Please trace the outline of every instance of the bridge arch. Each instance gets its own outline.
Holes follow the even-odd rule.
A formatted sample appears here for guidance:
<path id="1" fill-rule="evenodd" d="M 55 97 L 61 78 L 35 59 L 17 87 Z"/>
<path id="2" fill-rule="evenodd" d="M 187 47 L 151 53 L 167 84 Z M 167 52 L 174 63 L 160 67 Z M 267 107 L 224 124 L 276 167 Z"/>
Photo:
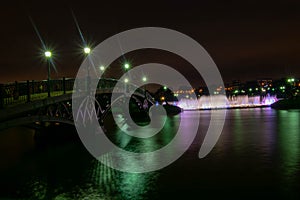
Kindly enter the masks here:
<path id="1" fill-rule="evenodd" d="M 23 104 L 10 107 L 6 108 L 0 110 L 0 130 L 6 129 L 18 126 L 40 122 L 56 122 L 65 124 L 74 125 L 74 122 L 72 110 L 72 94 L 64 94 L 64 95 L 42 99 Z M 118 102 L 110 102 L 110 97 L 109 92 L 112 92 L 113 88 L 99 88 L 96 93 L 95 98 L 96 100 L 94 106 L 96 106 L 96 116 L 100 124 L 103 125 L 103 122 L 108 113 L 111 111 L 111 105 Z M 148 109 L 150 104 L 154 105 L 155 104 L 151 95 L 143 90 L 138 88 L 135 92 L 131 97 L 126 96 L 126 94 L 120 94 L 119 100 L 123 98 L 130 98 L 134 100 L 138 105 L 142 109 Z M 96 98 L 100 96 L 106 95 L 109 100 L 103 103 L 102 99 L 97 100 Z M 108 85 L 112 87 L 117 80 L 110 79 L 106 81 L 108 81 Z M 102 81 L 101 83 L 105 85 L 105 81 Z"/>

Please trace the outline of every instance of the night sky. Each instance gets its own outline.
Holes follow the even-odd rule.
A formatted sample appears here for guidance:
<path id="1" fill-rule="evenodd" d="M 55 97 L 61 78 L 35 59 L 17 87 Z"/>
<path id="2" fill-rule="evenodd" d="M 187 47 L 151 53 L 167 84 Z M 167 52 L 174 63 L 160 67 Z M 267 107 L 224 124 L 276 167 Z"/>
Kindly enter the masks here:
<path id="1" fill-rule="evenodd" d="M 47 75 L 46 64 L 43 57 L 42 46 L 30 20 L 31 17 L 46 45 L 53 49 L 55 56 L 55 64 L 58 73 L 52 73 L 52 77 L 74 77 L 83 59 L 81 46 L 83 45 L 73 19 L 71 9 L 74 12 L 85 38 L 90 45 L 95 46 L 107 38 L 119 32 L 138 27 L 153 26 L 173 29 L 188 35 L 200 43 L 208 52 L 214 60 L 226 82 L 238 79 L 243 81 L 268 77 L 274 79 L 287 76 L 300 77 L 300 2 L 290 0 L 277 2 L 273 1 L 260 1 L 256 0 L 246 1 L 180 1 L 176 0 L 170 1 L 123 1 L 112 3 L 112 1 L 53 1 L 18 1 L 18 3 L 10 3 L 2 4 L 0 8 L 1 38 L 0 81 L 2 83 L 18 80 L 46 79 Z M 192 68 L 184 61 L 166 52 L 148 51 L 143 50 L 124 55 L 135 65 L 154 61 L 167 64 L 181 71 L 195 81 L 199 79 L 193 72 Z M 120 62 L 116 61 L 111 65 L 112 71 L 117 69 Z"/>

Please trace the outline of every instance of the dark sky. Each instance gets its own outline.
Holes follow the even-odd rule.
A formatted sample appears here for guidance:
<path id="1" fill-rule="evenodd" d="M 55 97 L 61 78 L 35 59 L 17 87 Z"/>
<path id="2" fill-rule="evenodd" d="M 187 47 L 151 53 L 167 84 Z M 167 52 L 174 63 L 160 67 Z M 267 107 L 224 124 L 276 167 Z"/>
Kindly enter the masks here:
<path id="1" fill-rule="evenodd" d="M 158 1 L 122 1 L 113 3 L 113 1 L 59 1 L 54 0 L 48 1 L 24 1 L 2 4 L 0 8 L 1 37 L 0 82 L 4 83 L 18 80 L 45 79 L 47 75 L 46 65 L 41 53 L 42 45 L 29 19 L 32 18 L 46 44 L 55 50 L 55 61 L 58 72 L 52 74 L 52 77 L 74 77 L 83 59 L 80 47 L 82 44 L 71 13 L 71 9 L 73 10 L 86 40 L 90 43 L 96 45 L 112 35 L 128 29 L 149 26 L 165 27 L 176 30 L 188 35 L 198 41 L 209 53 L 219 68 L 224 80 L 228 82 L 234 79 L 247 80 L 267 77 L 276 78 L 287 76 L 293 76 L 300 77 L 300 2 L 295 0 L 275 1 L 252 0 L 234 1 L 215 1 L 211 0 L 185 1 L 172 0 Z M 145 62 L 151 62 L 151 59 L 172 65 L 176 68 L 185 71 L 187 76 L 193 72 L 190 68 L 185 68 L 185 63 L 181 61 L 175 62 L 172 56 L 157 56 L 161 53 L 140 53 L 128 55 L 135 65 Z M 198 78 L 192 76 L 193 80 Z"/>

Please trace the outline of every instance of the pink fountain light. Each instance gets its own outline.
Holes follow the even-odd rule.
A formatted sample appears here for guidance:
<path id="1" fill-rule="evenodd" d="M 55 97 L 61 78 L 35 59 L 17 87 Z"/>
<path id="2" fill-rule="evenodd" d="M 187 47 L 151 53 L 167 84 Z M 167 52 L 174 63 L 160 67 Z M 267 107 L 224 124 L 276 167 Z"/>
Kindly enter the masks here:
<path id="1" fill-rule="evenodd" d="M 235 96 L 229 97 L 228 98 L 224 95 L 214 95 L 210 96 L 201 96 L 200 98 L 196 99 L 184 98 L 180 100 L 177 104 L 177 106 L 178 106 L 184 110 L 189 110 L 210 109 L 217 109 L 236 108 L 251 107 L 268 106 L 274 103 L 279 100 L 275 96 L 271 96 L 269 95 L 265 97 L 256 96 L 252 96 L 250 97 L 246 95 Z"/>

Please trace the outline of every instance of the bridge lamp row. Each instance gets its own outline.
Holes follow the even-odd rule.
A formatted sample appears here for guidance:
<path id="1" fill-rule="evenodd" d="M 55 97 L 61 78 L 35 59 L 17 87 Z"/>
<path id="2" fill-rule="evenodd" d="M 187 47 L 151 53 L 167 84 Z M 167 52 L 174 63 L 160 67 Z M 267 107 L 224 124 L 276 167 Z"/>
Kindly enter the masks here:
<path id="1" fill-rule="evenodd" d="M 145 78 L 144 76 L 142 79 L 143 82 L 146 82 L 147 80 L 146 76 Z M 127 79 L 126 77 L 124 80 L 125 83 L 128 83 L 129 81 L 128 77 Z"/>
<path id="2" fill-rule="evenodd" d="M 85 54 L 90 54 L 91 50 L 91 48 L 87 47 L 86 46 L 83 50 Z M 45 54 L 46 57 L 49 58 L 52 56 L 52 52 L 50 51 L 46 51 Z M 130 69 L 130 65 L 129 63 L 125 63 L 124 66 L 124 67 L 126 70 Z M 105 69 L 106 68 L 102 65 L 99 67 L 101 71 L 104 71 Z M 144 77 L 143 80 L 144 82 Z M 146 82 L 146 77 L 145 80 Z"/>
<path id="3" fill-rule="evenodd" d="M 48 50 L 46 51 L 45 51 L 44 55 L 45 53 L 45 57 L 50 58 L 52 56 L 52 52 Z M 91 51 L 92 50 L 88 47 L 85 47 L 83 50 L 85 54 L 89 54 Z"/>

